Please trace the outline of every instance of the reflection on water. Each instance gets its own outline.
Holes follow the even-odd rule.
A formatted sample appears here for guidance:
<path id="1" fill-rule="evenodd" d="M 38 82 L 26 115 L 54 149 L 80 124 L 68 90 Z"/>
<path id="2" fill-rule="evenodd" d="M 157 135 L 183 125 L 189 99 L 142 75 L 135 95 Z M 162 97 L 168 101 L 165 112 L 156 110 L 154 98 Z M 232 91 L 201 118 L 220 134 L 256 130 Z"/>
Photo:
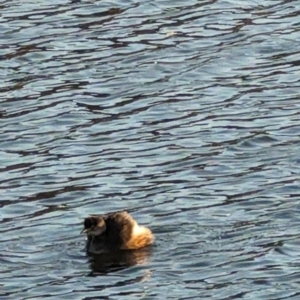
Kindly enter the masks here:
<path id="1" fill-rule="evenodd" d="M 100 274 L 105 274 L 125 269 L 129 267 L 137 265 L 139 266 L 148 265 L 149 262 L 149 258 L 151 254 L 152 250 L 151 248 L 147 248 L 134 251 L 120 251 L 117 253 L 115 253 L 96 255 L 88 253 L 91 271 L 91 275 Z"/>
<path id="2" fill-rule="evenodd" d="M 1 2 L 0 89 L 0 182 L 1 198 L 0 273 L 0 299 L 134 299 L 235 299 L 298 300 L 299 250 L 299 107 L 299 1 L 246 1 L 242 0 L 222 1 L 99 1 L 35 1 L 5 0 Z M 90 213 L 101 213 L 124 209 L 131 211 L 136 218 L 155 232 L 156 242 L 154 249 L 127 253 L 113 257 L 88 257 L 84 250 L 84 241 L 79 234 L 83 218 Z"/>

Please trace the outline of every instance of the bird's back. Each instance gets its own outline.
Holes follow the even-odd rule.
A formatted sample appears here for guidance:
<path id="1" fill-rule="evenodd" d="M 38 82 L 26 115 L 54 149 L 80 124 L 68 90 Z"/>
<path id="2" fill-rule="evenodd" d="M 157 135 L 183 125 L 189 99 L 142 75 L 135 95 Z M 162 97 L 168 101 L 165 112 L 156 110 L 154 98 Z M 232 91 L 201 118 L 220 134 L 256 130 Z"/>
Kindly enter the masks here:
<path id="1" fill-rule="evenodd" d="M 119 212 L 108 214 L 105 219 L 107 229 L 106 230 L 106 234 L 107 244 L 114 248 L 118 248 L 122 249 L 125 244 L 130 240 L 133 229 L 136 223 L 134 219 L 125 211 L 121 211 L 123 212 Z"/>

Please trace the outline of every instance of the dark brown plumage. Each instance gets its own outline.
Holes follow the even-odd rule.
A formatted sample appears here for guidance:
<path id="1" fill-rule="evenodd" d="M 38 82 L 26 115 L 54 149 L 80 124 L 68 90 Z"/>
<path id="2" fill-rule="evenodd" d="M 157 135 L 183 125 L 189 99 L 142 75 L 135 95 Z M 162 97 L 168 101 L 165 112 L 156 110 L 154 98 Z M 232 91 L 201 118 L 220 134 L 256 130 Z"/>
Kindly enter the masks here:
<path id="1" fill-rule="evenodd" d="M 139 226 L 137 222 L 125 211 L 120 212 L 110 213 L 106 215 L 91 215 L 84 220 L 84 228 L 82 232 L 86 233 L 88 238 L 87 247 L 88 252 L 100 254 L 101 253 L 106 253 L 121 250 L 130 250 L 139 249 L 152 244 L 154 240 L 154 237 L 150 229 L 143 226 Z"/>

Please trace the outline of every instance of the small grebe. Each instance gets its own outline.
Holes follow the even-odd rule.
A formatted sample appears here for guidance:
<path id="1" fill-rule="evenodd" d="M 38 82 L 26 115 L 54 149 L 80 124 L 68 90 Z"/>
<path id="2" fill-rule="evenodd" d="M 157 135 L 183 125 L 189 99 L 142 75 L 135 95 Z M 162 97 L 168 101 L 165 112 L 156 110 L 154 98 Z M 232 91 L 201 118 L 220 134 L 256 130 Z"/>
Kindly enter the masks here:
<path id="1" fill-rule="evenodd" d="M 84 228 L 81 233 L 86 233 L 88 238 L 87 245 L 87 252 L 98 254 L 112 252 L 120 250 L 134 250 L 142 248 L 152 244 L 154 241 L 154 237 L 150 229 L 140 225 L 134 220 L 130 214 L 125 211 L 120 212 L 116 212 L 103 215 L 91 215 L 84 220 Z"/>

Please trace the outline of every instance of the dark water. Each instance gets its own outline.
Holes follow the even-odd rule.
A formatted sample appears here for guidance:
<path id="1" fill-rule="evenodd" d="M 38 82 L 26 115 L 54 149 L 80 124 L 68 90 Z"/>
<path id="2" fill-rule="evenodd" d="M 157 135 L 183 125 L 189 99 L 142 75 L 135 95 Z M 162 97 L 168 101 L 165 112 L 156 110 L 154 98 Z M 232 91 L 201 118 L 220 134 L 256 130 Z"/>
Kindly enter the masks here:
<path id="1" fill-rule="evenodd" d="M 240 299 L 255 300 L 300 299 L 300 220 L 299 216 L 300 130 L 299 76 L 300 72 L 300 1 L 246 1 L 242 0 L 214 1 L 107 1 L 45 0 L 34 1 L 9 0 L 1 1 L 0 46 L 0 187 L 1 191 L 0 280 L 0 299 L 212 299 L 225 300 Z M 84 237 L 79 235 L 82 220 L 87 214 L 128 209 L 140 223 L 150 226 L 156 236 L 155 248 L 111 258 L 88 258 L 84 251 Z"/>

